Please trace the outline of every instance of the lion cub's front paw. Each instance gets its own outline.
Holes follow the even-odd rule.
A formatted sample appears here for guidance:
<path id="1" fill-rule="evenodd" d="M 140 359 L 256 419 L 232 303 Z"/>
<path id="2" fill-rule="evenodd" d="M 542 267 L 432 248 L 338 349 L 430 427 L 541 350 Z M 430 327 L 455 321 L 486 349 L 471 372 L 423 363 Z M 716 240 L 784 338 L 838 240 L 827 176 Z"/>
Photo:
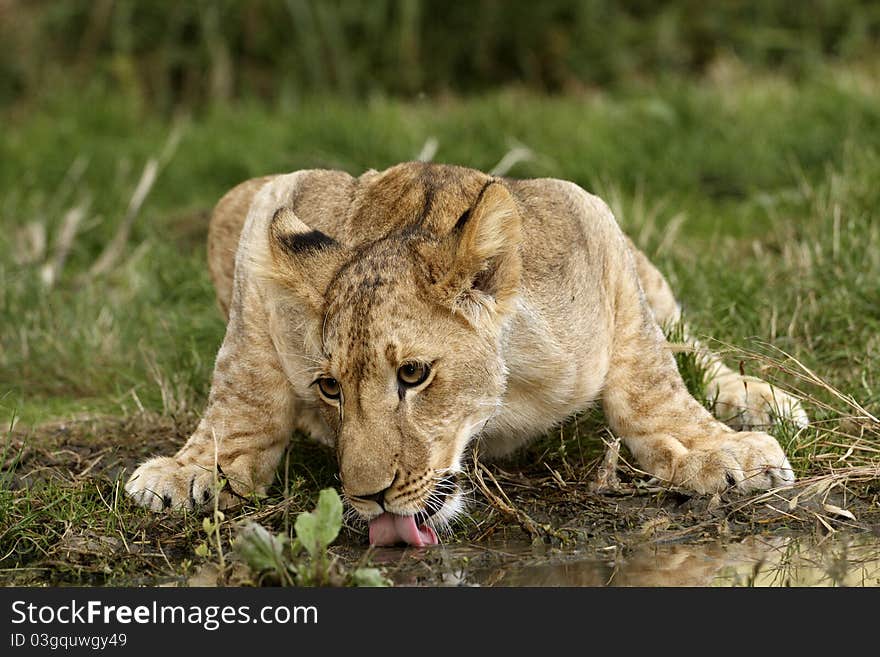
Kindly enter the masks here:
<path id="1" fill-rule="evenodd" d="M 809 418 L 800 401 L 792 395 L 786 393 L 764 381 L 753 377 L 738 377 L 725 380 L 717 385 L 714 409 L 715 416 L 737 431 L 745 431 L 757 429 L 765 429 L 777 423 L 788 422 L 800 427 L 809 426 Z"/>
<path id="2" fill-rule="evenodd" d="M 716 442 L 692 449 L 678 458 L 673 475 L 673 483 L 703 493 L 719 492 L 732 489 L 742 492 L 767 489 L 790 485 L 796 480 L 789 462 L 776 439 L 767 434 L 758 432 L 727 433 Z"/>
<path id="3" fill-rule="evenodd" d="M 126 492 L 139 504 L 155 511 L 171 508 L 176 509 L 194 509 L 205 505 L 212 500 L 219 486 L 219 476 L 213 469 L 199 464 L 181 464 L 172 457 L 156 457 L 145 462 L 135 470 L 125 487 Z M 234 504 L 239 497 L 225 489 L 220 491 L 219 506 L 225 508 Z"/>

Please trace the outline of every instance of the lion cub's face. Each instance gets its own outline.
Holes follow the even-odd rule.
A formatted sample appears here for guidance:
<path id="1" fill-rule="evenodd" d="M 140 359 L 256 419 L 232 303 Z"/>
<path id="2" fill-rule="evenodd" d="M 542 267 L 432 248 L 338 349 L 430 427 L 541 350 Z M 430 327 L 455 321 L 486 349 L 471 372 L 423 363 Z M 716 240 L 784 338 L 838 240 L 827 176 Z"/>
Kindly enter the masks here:
<path id="1" fill-rule="evenodd" d="M 424 273 L 416 266 L 394 257 L 394 244 L 387 244 L 345 269 L 328 291 L 329 300 L 321 361 L 315 374 L 315 391 L 325 404 L 327 422 L 336 430 L 338 456 L 344 491 L 356 509 L 369 518 L 384 510 L 402 515 L 424 511 L 440 520 L 449 518 L 456 506 L 454 480 L 465 446 L 492 414 L 504 390 L 505 375 L 497 335 L 478 329 L 426 295 L 415 281 Z M 384 490 L 384 500 L 375 498 Z"/>
<path id="2" fill-rule="evenodd" d="M 312 312 L 313 338 L 306 341 L 314 394 L 321 402 L 326 421 L 335 430 L 342 489 L 356 510 L 368 520 L 386 511 L 398 515 L 416 515 L 421 523 L 445 524 L 462 506 L 454 475 L 459 471 L 465 447 L 494 413 L 505 390 L 506 375 L 501 343 L 505 318 L 514 304 L 519 282 L 519 219 L 509 193 L 497 182 L 486 187 L 475 204 L 448 234 L 440 236 L 416 229 L 403 230 L 352 251 L 303 225 L 289 210 L 279 211 L 272 223 L 275 263 L 283 263 L 285 284 Z"/>

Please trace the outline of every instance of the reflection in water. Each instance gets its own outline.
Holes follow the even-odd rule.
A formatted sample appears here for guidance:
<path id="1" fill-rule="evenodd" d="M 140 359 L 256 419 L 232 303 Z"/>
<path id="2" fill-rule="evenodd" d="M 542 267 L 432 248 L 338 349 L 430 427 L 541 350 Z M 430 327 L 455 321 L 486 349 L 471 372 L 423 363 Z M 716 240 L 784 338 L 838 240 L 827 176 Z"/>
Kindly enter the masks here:
<path id="1" fill-rule="evenodd" d="M 880 538 L 869 534 L 843 536 L 838 534 L 819 539 L 808 537 L 750 537 L 739 543 L 714 542 L 695 544 L 647 545 L 622 551 L 614 548 L 603 551 L 607 554 L 561 554 L 537 559 L 522 548 L 499 547 L 499 552 L 507 556 L 501 564 L 469 572 L 451 570 L 444 579 L 449 584 L 456 583 L 505 586 L 880 586 Z"/>

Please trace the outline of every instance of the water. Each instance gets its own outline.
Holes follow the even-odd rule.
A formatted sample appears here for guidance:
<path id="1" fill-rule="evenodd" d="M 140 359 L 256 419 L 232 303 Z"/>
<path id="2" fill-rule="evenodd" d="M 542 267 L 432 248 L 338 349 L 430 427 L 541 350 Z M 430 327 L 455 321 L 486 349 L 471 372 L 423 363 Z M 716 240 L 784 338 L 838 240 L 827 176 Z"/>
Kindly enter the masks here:
<path id="1" fill-rule="evenodd" d="M 395 580 L 400 584 L 475 585 L 484 586 L 871 586 L 880 586 L 880 537 L 872 533 L 852 534 L 835 533 L 824 537 L 798 535 L 786 536 L 752 536 L 737 542 L 712 541 L 695 543 L 645 544 L 634 547 L 613 545 L 598 549 L 575 551 L 546 550 L 519 543 L 435 547 L 428 558 L 411 553 L 400 557 L 394 569 L 392 552 L 377 553 L 376 560 L 396 571 Z"/>

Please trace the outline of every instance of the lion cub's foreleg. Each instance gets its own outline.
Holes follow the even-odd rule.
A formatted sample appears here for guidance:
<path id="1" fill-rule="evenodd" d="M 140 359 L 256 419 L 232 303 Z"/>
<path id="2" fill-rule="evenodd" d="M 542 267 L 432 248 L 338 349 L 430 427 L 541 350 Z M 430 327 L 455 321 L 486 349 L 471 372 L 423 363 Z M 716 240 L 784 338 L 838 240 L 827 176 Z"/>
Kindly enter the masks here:
<path id="1" fill-rule="evenodd" d="M 791 467 L 777 441 L 764 432 L 736 432 L 716 419 L 689 394 L 682 380 L 671 352 L 637 281 L 636 273 L 630 270 L 622 274 L 615 291 L 616 307 L 612 354 L 603 396 L 605 412 L 612 429 L 628 447 L 641 467 L 666 481 L 701 492 L 712 492 L 734 487 L 742 491 L 768 488 L 792 482 L 794 478 Z"/>
<path id="2" fill-rule="evenodd" d="M 126 486 L 126 490 L 139 504 L 154 509 L 199 507 L 213 498 L 219 478 L 228 482 L 220 493 L 220 506 L 227 506 L 241 497 L 265 493 L 293 430 L 294 397 L 292 388 L 284 373 L 268 331 L 269 323 L 255 290 L 242 283 L 241 295 L 252 294 L 247 303 L 237 303 L 234 297 L 225 339 L 216 360 L 210 395 L 204 415 L 193 435 L 174 457 L 156 457 L 145 462 L 135 471 Z"/>

